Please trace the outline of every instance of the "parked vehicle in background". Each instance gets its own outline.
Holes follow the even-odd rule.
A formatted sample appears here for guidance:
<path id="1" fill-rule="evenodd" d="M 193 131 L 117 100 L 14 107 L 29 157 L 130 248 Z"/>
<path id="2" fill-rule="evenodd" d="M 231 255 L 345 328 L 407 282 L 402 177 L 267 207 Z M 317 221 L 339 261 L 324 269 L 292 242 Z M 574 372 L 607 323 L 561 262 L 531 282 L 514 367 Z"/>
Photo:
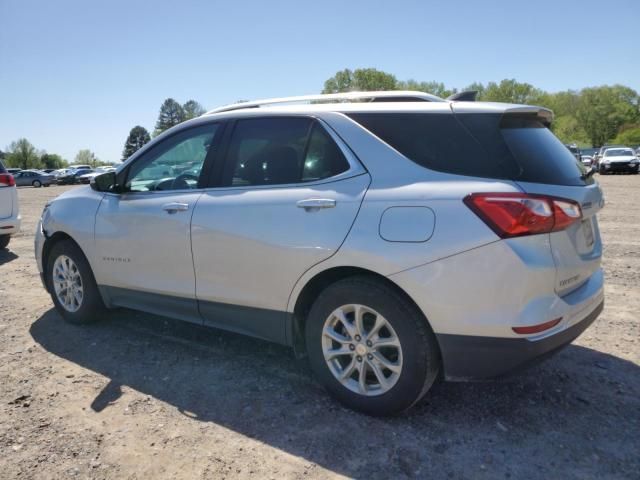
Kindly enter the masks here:
<path id="1" fill-rule="evenodd" d="M 15 182 L 17 186 L 31 186 L 38 188 L 42 186 L 47 187 L 54 183 L 55 183 L 55 175 L 46 174 L 40 171 L 36 170 L 22 170 L 14 175 Z"/>
<path id="2" fill-rule="evenodd" d="M 89 186 L 69 190 L 46 206 L 36 231 L 35 256 L 45 286 L 62 318 L 74 323 L 90 323 L 111 307 L 130 307 L 255 336 L 294 347 L 301 356 L 307 354 L 316 377 L 341 403 L 376 416 L 402 411 L 417 403 L 439 375 L 452 380 L 495 377 L 525 366 L 566 346 L 589 326 L 603 309 L 602 245 L 596 215 L 603 205 L 602 191 L 593 178 L 549 129 L 553 112 L 536 106 L 444 100 L 421 92 L 363 92 L 302 98 L 312 104 L 290 105 L 294 98 L 241 103 L 221 108 L 170 129 L 137 151 L 116 171 L 97 176 Z"/>
<path id="3" fill-rule="evenodd" d="M 576 144 L 568 144 L 566 145 L 565 145 L 573 155 L 577 161 L 581 162 L 581 154 L 580 150 L 577 146 Z"/>
<path id="4" fill-rule="evenodd" d="M 83 175 L 90 173 L 94 170 L 90 169 L 86 169 L 69 169 L 66 173 L 59 175 L 56 179 L 58 184 L 60 185 L 73 184 L 78 183 L 78 178 Z"/>
<path id="5" fill-rule="evenodd" d="M 594 157 L 598 150 L 597 148 L 582 148 L 581 150 L 580 148 L 581 155 L 586 156 Z"/>
<path id="6" fill-rule="evenodd" d="M 49 174 L 54 174 L 52 173 L 56 172 L 56 169 L 40 169 L 41 172 Z"/>
<path id="7" fill-rule="evenodd" d="M 112 172 L 116 170 L 114 167 L 97 167 L 96 169 L 88 173 L 86 173 L 77 177 L 77 182 L 83 184 L 89 184 L 92 179 L 101 174 L 108 172 Z"/>
<path id="8" fill-rule="evenodd" d="M 19 211 L 19 207 L 17 191 L 14 178 L 8 171 L 0 160 L 0 249 L 4 249 L 8 246 L 11 236 L 19 231 L 20 227 L 21 219 Z"/>
<path id="9" fill-rule="evenodd" d="M 597 166 L 599 167 L 604 153 L 608 148 L 626 148 L 626 146 L 624 145 L 617 145 L 613 144 L 615 145 L 605 145 L 599 148 L 594 158 L 595 161 Z"/>
<path id="10" fill-rule="evenodd" d="M 622 172 L 638 174 L 640 161 L 632 148 L 612 148 L 610 147 L 605 150 L 599 166 L 599 174 L 618 173 L 624 173 Z"/>
<path id="11" fill-rule="evenodd" d="M 586 167 L 590 167 L 593 165 L 594 161 L 592 156 L 585 155 L 581 155 L 581 160 L 582 164 Z"/>
<path id="12" fill-rule="evenodd" d="M 14 175 L 22 170 L 23 169 L 17 168 L 7 168 L 6 171 L 7 172 L 13 175 Z"/>

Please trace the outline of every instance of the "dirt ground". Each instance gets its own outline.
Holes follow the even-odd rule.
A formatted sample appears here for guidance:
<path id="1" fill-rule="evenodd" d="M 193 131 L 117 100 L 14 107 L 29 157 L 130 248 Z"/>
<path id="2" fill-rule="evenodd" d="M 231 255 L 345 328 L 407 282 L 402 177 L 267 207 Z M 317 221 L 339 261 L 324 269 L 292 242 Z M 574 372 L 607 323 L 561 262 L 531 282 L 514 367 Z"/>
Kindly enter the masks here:
<path id="1" fill-rule="evenodd" d="M 109 321 L 83 328 L 63 323 L 40 283 L 33 255 L 33 232 L 44 203 L 68 187 L 19 188 L 23 225 L 22 233 L 12 240 L 9 252 L 0 253 L 0 478 L 94 478 L 117 479 L 155 478 L 330 478 L 342 476 L 364 478 L 558 478 L 567 479 L 640 478 L 640 176 L 599 176 L 608 203 L 599 218 L 605 245 L 606 307 L 599 319 L 572 345 L 542 365 L 509 380 L 474 384 L 446 383 L 436 385 L 421 404 L 402 417 L 376 420 L 341 408 L 315 383 L 304 363 L 294 361 L 289 349 L 252 339 L 126 310 L 115 311 Z"/>

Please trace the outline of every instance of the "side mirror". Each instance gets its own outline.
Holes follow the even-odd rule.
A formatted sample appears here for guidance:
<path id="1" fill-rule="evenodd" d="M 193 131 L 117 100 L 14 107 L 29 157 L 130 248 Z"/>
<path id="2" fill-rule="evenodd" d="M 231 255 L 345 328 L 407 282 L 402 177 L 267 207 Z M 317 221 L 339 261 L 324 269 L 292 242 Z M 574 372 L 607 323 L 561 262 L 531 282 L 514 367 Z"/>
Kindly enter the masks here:
<path id="1" fill-rule="evenodd" d="M 102 192 L 117 192 L 117 188 L 116 172 L 108 172 L 95 176 L 90 182 L 91 188 L 97 191 Z"/>

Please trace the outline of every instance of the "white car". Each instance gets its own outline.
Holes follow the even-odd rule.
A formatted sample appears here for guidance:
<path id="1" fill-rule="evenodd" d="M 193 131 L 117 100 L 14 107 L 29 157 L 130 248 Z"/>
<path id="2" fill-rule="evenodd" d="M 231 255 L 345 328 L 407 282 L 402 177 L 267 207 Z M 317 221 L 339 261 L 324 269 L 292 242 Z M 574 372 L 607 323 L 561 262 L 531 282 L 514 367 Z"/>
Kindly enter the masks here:
<path id="1" fill-rule="evenodd" d="M 450 381 L 498 376 L 527 365 L 569 344 L 596 319 L 603 307 L 602 245 L 596 215 L 605 202 L 597 182 L 548 128 L 553 112 L 533 106 L 446 100 L 420 92 L 363 92 L 250 102 L 223 107 L 162 133 L 129 158 L 117 171 L 96 176 L 90 187 L 71 189 L 46 206 L 36 232 L 35 254 L 45 287 L 64 320 L 83 324 L 104 316 L 109 307 L 128 307 L 242 333 L 291 346 L 300 355 L 307 355 L 316 377 L 338 399 L 348 406 L 377 416 L 402 411 L 419 401 L 440 374 Z M 292 106 L 301 99 L 312 103 Z"/>
<path id="2" fill-rule="evenodd" d="M 10 241 L 11 236 L 19 231 L 21 222 L 16 184 L 14 178 L 5 168 L 0 160 L 0 250 L 6 248 Z"/>
<path id="3" fill-rule="evenodd" d="M 634 149 L 624 147 L 620 148 L 607 148 L 604 152 L 599 165 L 599 173 L 604 174 L 624 172 L 635 174 L 639 172 L 640 161 L 633 150 Z"/>

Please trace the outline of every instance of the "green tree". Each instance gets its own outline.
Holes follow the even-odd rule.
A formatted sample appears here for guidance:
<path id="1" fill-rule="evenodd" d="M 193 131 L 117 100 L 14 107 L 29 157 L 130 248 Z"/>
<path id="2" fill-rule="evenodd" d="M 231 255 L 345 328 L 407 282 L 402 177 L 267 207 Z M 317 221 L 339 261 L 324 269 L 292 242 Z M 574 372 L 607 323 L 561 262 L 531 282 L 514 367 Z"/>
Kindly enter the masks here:
<path id="1" fill-rule="evenodd" d="M 138 125 L 131 129 L 124 146 L 122 157 L 123 161 L 127 159 L 143 146 L 150 141 L 150 136 L 148 131 L 143 127 Z"/>
<path id="2" fill-rule="evenodd" d="M 365 68 L 353 70 L 345 69 L 336 73 L 334 76 L 325 81 L 322 93 L 336 93 L 352 91 L 369 91 L 392 90 L 398 90 L 396 76 L 373 68 Z"/>
<path id="3" fill-rule="evenodd" d="M 564 115 L 560 116 L 556 116 L 552 124 L 552 130 L 557 137 L 565 144 L 574 143 L 581 145 L 588 145 L 589 141 L 588 136 L 578 123 L 577 119 L 571 115 Z"/>
<path id="4" fill-rule="evenodd" d="M 639 120 L 640 114 L 638 108 L 639 98 L 635 91 L 627 87 L 617 85 L 586 88 L 581 91 L 579 104 L 576 113 L 577 122 L 585 132 L 592 146 L 600 146 L 608 142 L 616 136 L 623 125 L 635 123 Z"/>
<path id="5" fill-rule="evenodd" d="M 612 143 L 633 146 L 640 145 L 640 124 L 628 124 L 621 127 L 620 131 L 613 141 Z"/>
<path id="6" fill-rule="evenodd" d="M 42 168 L 51 169 L 60 169 L 68 166 L 68 162 L 61 157 L 60 155 L 56 154 L 49 154 L 45 152 L 40 156 L 40 161 Z"/>
<path id="7" fill-rule="evenodd" d="M 189 100 L 182 106 L 185 116 L 185 120 L 187 120 L 198 117 L 202 115 L 206 112 L 205 108 L 195 100 Z"/>
<path id="8" fill-rule="evenodd" d="M 154 134 L 156 136 L 168 129 L 184 121 L 185 119 L 185 113 L 182 106 L 172 98 L 167 98 L 162 104 L 156 124 Z"/>
<path id="9" fill-rule="evenodd" d="M 87 149 L 81 149 L 76 155 L 74 160 L 74 164 L 89 165 L 93 167 L 97 166 L 99 164 L 99 160 L 96 156 L 91 150 Z"/>
<path id="10" fill-rule="evenodd" d="M 449 89 L 441 82 L 432 81 L 426 82 L 419 82 L 412 79 L 405 81 L 398 81 L 396 86 L 398 90 L 404 90 L 425 92 L 443 98 L 445 98 L 451 95 L 457 91 L 456 89 Z"/>
<path id="11" fill-rule="evenodd" d="M 40 157 L 35 147 L 25 138 L 22 138 L 10 144 L 6 158 L 6 166 L 11 167 L 25 169 L 32 169 L 40 167 Z"/>
<path id="12" fill-rule="evenodd" d="M 514 79 L 504 79 L 498 85 L 494 82 L 489 82 L 483 92 L 479 96 L 478 100 L 485 101 L 500 102 L 522 104 L 530 104 L 539 103 L 543 95 L 542 91 L 527 83 L 522 83 L 518 82 Z"/>

